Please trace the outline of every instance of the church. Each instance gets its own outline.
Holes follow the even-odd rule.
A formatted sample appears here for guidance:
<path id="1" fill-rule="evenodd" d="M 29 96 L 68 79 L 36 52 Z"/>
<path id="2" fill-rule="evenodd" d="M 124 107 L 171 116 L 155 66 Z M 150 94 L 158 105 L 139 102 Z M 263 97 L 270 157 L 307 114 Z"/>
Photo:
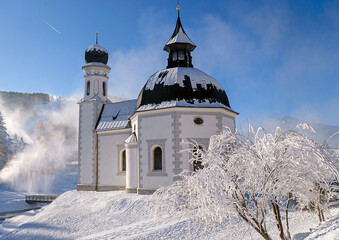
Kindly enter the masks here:
<path id="1" fill-rule="evenodd" d="M 155 73 L 147 80 L 137 99 L 112 103 L 108 98 L 108 75 L 111 69 L 107 64 L 108 60 L 108 51 L 97 43 L 88 47 L 85 53 L 85 64 L 82 68 L 84 73 L 84 96 L 79 103 L 79 122 L 78 155 L 79 169 L 77 190 L 82 191 L 100 191 L 123 190 L 130 193 L 151 194 L 161 186 L 168 186 L 178 179 L 178 174 L 185 169 L 194 172 L 203 167 L 198 159 L 190 163 L 191 153 L 182 150 L 192 148 L 188 141 L 197 143 L 200 149 L 207 149 L 209 145 L 209 138 L 222 130 L 224 125 L 235 130 L 235 117 L 238 113 L 232 109 L 225 91 L 217 80 L 198 69 L 194 68 L 191 53 L 197 47 L 185 32 L 181 22 L 178 7 L 178 15 L 175 30 L 163 50 L 168 52 L 168 63 L 166 68 Z"/>

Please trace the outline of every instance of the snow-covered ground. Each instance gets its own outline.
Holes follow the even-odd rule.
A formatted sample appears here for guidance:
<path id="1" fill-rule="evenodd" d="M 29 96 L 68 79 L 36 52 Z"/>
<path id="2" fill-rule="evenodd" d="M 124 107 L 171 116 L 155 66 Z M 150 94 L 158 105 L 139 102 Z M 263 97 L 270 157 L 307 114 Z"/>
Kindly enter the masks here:
<path id="1" fill-rule="evenodd" d="M 15 189 L 4 184 L 0 185 L 0 222 L 0 224 L 3 220 L 1 217 L 4 213 L 25 211 L 30 209 L 39 208 L 46 204 L 29 204 L 25 202 L 25 196 L 28 194 L 47 194 L 58 195 L 63 193 L 67 191 L 76 189 L 77 177 L 77 165 L 72 165 L 74 166 L 69 166 L 64 169 L 64 171 L 51 176 L 48 178 L 52 178 L 48 181 L 53 185 L 49 189 L 51 190 L 47 192 L 26 193 Z M 21 184 L 25 184 L 24 182 Z"/>
<path id="2" fill-rule="evenodd" d="M 28 212 L 22 215 L 8 219 L 1 224 L 0 231 L 0 237 L 2 234 L 3 239 L 231 239 L 261 239 L 261 237 L 244 223 L 241 223 L 236 227 L 225 224 L 220 225 L 214 228 L 201 226 L 197 222 L 187 219 L 169 219 L 153 215 L 152 209 L 151 196 L 147 195 L 143 195 L 129 194 L 121 191 L 109 192 L 86 192 L 68 191 L 62 195 L 51 204 L 44 207 L 35 215 L 35 212 Z M 305 212 L 301 217 L 297 215 L 291 214 L 291 229 L 292 235 L 296 235 L 296 239 L 311 239 L 324 240 L 339 239 L 339 208 L 333 208 L 331 211 L 331 218 L 321 226 L 317 228 L 318 224 L 316 216 Z M 309 230 L 311 228 L 316 228 L 311 234 Z"/>

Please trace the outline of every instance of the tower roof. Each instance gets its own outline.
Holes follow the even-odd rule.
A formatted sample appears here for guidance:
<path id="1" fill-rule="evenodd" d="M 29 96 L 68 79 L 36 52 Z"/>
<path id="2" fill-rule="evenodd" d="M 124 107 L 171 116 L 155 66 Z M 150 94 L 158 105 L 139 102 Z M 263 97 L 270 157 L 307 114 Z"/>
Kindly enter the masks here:
<path id="1" fill-rule="evenodd" d="M 85 53 L 85 59 L 86 63 L 99 62 L 105 64 L 107 64 L 108 60 L 108 53 L 106 49 L 101 46 L 97 44 L 96 44 L 87 48 L 86 52 Z"/>
<path id="2" fill-rule="evenodd" d="M 141 109 L 152 107 L 166 106 L 166 105 L 175 103 L 176 106 L 205 107 L 221 107 L 231 109 L 228 98 L 225 91 L 219 82 L 199 69 L 182 67 L 176 67 L 158 71 L 150 77 L 141 91 L 138 98 L 137 107 L 140 111 L 140 106 L 145 106 Z"/>
<path id="3" fill-rule="evenodd" d="M 96 44 L 89 46 L 86 50 L 85 55 L 85 59 L 86 63 L 91 63 L 95 62 L 96 63 L 100 63 L 107 64 L 108 60 L 108 53 L 106 49 L 98 44 L 98 33 L 96 33 Z"/>
<path id="4" fill-rule="evenodd" d="M 178 45 L 185 45 L 186 49 L 190 51 L 193 51 L 196 47 L 196 46 L 190 39 L 185 32 L 183 27 L 181 23 L 179 11 L 178 9 L 178 16 L 176 26 L 174 31 L 171 37 L 167 43 L 166 44 L 164 48 L 165 51 L 170 52 L 171 46 Z"/>

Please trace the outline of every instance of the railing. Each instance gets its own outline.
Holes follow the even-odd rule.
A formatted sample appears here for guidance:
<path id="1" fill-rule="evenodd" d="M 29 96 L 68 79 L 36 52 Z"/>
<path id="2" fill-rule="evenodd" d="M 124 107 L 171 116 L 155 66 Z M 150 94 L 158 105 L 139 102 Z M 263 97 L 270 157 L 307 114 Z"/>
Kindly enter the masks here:
<path id="1" fill-rule="evenodd" d="M 50 203 L 55 200 L 58 196 L 59 195 L 44 195 L 38 194 L 40 195 L 26 195 L 25 200 L 26 202 L 30 204 L 33 203 Z"/>

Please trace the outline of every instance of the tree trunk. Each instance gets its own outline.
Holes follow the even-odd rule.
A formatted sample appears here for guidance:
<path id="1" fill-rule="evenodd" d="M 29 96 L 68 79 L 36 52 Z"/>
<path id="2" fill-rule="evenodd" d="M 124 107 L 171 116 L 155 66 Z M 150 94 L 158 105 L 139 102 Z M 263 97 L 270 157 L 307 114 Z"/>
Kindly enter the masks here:
<path id="1" fill-rule="evenodd" d="M 291 239 L 291 235 L 289 229 L 288 214 L 288 210 L 292 195 L 293 194 L 289 193 L 288 199 L 285 212 L 286 218 L 286 230 L 288 238 Z"/>
<path id="2" fill-rule="evenodd" d="M 236 207 L 237 211 L 240 217 L 243 219 L 253 228 L 266 240 L 272 240 L 272 239 L 267 232 L 266 229 L 261 226 L 258 225 L 258 221 L 257 221 L 253 219 L 252 219 L 255 223 L 256 221 L 256 225 L 245 216 L 237 206 Z"/>
<path id="3" fill-rule="evenodd" d="M 275 217 L 277 225 L 277 227 L 279 231 L 279 236 L 281 240 L 282 240 L 291 239 L 287 237 L 286 237 L 284 233 L 283 227 L 281 219 L 280 210 L 278 204 L 275 202 L 271 201 L 272 207 Z"/>
<path id="4" fill-rule="evenodd" d="M 317 209 L 316 207 L 318 214 L 318 216 L 320 223 L 324 221 L 325 221 L 325 219 L 324 215 L 323 210 L 320 209 L 319 205 L 317 205 Z"/>

